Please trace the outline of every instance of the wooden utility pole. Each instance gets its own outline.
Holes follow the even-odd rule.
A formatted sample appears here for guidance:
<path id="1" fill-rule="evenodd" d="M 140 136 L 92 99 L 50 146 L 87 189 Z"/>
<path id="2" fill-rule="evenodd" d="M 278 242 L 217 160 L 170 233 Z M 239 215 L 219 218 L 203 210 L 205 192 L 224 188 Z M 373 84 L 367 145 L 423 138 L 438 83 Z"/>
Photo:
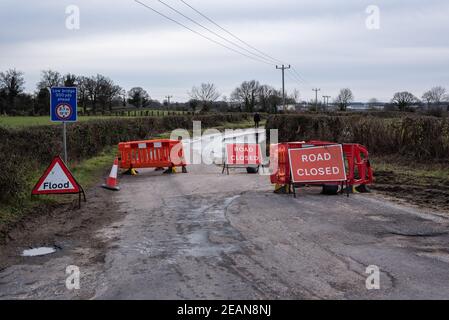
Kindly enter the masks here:
<path id="1" fill-rule="evenodd" d="M 283 65 L 280 67 L 276 65 L 276 69 L 282 70 L 282 90 L 283 104 L 283 108 L 284 112 L 286 109 L 286 105 L 285 90 L 285 71 L 286 69 L 290 69 L 292 67 L 289 65 L 287 66 Z"/>
<path id="2" fill-rule="evenodd" d="M 318 101 L 318 92 L 322 90 L 318 88 L 316 88 L 311 90 L 315 91 L 316 98 L 315 101 L 315 105 L 317 111 Z"/>
<path id="3" fill-rule="evenodd" d="M 326 95 L 322 97 L 324 98 L 324 104 L 326 108 L 329 106 L 329 98 L 332 96 L 328 96 Z"/>
<path id="4" fill-rule="evenodd" d="M 170 99 L 174 97 L 170 95 L 169 95 L 165 97 L 167 100 L 167 106 L 170 107 Z"/>

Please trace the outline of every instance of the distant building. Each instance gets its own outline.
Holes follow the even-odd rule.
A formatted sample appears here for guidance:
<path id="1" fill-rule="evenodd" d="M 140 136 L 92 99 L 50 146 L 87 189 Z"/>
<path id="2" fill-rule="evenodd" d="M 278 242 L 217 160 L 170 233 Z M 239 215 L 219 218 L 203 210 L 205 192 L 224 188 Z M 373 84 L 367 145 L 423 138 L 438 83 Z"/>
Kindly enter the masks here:
<path id="1" fill-rule="evenodd" d="M 295 111 L 297 110 L 297 106 L 301 106 L 299 105 L 291 104 L 287 104 L 285 107 L 285 111 Z M 278 111 L 284 111 L 284 106 L 282 105 L 278 105 L 277 108 Z"/>
<path id="2" fill-rule="evenodd" d="M 357 110 L 361 111 L 366 110 L 374 110 L 372 109 L 378 110 L 382 110 L 384 109 L 384 105 L 383 103 L 379 103 L 373 104 L 368 103 L 354 102 L 355 103 L 351 103 L 347 108 L 349 110 Z"/>

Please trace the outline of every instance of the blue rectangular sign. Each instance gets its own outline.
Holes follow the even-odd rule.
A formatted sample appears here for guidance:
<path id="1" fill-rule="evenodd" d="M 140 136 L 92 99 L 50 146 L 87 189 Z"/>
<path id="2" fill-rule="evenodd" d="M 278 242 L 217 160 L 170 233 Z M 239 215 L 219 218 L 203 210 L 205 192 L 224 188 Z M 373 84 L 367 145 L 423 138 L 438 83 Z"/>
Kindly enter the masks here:
<path id="1" fill-rule="evenodd" d="M 51 94 L 50 101 L 50 113 L 52 122 L 77 122 L 77 87 L 54 87 L 50 89 Z"/>

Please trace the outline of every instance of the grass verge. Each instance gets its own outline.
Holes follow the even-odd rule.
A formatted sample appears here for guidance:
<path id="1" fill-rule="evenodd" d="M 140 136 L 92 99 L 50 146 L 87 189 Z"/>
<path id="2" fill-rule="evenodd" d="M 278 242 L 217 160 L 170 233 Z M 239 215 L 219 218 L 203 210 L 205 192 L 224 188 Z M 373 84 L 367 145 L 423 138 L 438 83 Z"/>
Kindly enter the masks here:
<path id="1" fill-rule="evenodd" d="M 23 196 L 18 202 L 3 205 L 0 209 L 0 233 L 5 232 L 15 223 L 28 214 L 32 214 L 38 211 L 45 211 L 50 210 L 56 206 L 73 202 L 77 198 L 73 195 L 47 196 L 38 196 L 31 198 L 31 191 L 35 184 L 46 168 L 43 167 L 28 174 L 28 179 L 29 183 L 27 187 L 28 193 Z M 72 173 L 78 182 L 85 190 L 96 184 L 104 174 L 107 169 L 111 167 L 114 158 L 117 152 L 115 147 L 108 147 L 95 157 L 76 163 L 71 163 L 69 166 Z"/>
<path id="2" fill-rule="evenodd" d="M 446 163 L 420 163 L 415 161 L 411 161 L 395 157 L 372 157 L 372 163 L 375 179 L 374 189 L 390 196 L 405 200 L 410 203 L 427 208 L 448 211 L 449 205 L 449 165 Z"/>
<path id="3" fill-rule="evenodd" d="M 9 128 L 21 128 L 25 127 L 36 126 L 55 125 L 60 123 L 51 122 L 49 116 L 0 116 L 0 127 Z M 140 112 L 152 112 L 149 116 L 157 116 L 161 117 L 166 116 L 173 113 L 173 111 L 141 110 L 132 110 L 130 116 L 117 116 L 113 115 L 97 116 L 78 116 L 78 121 L 84 122 L 85 121 L 90 121 L 102 119 L 121 118 L 129 119 L 130 118 L 140 118 Z M 181 115 L 185 113 L 179 112 L 174 112 L 178 115 Z M 136 115 L 133 114 L 137 111 Z"/>
<path id="4" fill-rule="evenodd" d="M 437 188 L 445 189 L 449 188 L 449 164 L 441 163 L 419 163 L 412 161 L 408 161 L 400 158 L 390 157 L 373 157 L 372 162 L 376 177 L 376 183 L 385 184 L 413 185 L 417 186 Z"/>

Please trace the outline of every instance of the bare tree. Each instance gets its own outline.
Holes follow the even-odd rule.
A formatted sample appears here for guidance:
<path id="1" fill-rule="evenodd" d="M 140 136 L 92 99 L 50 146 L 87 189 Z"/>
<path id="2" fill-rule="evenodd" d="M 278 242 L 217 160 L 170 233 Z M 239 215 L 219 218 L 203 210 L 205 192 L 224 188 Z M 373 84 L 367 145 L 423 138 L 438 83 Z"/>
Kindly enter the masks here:
<path id="1" fill-rule="evenodd" d="M 263 112 L 269 112 L 273 111 L 273 97 L 278 96 L 281 94 L 274 88 L 268 85 L 261 85 L 258 90 L 257 93 L 257 103 L 260 107 Z M 279 102 L 274 102 L 277 103 Z"/>
<path id="2" fill-rule="evenodd" d="M 198 87 L 194 86 L 190 92 L 189 93 L 189 97 L 190 95 L 191 99 L 201 101 L 202 105 L 203 111 L 208 111 L 213 102 L 214 102 L 220 97 L 220 93 L 218 91 L 215 85 L 211 83 L 203 83 Z"/>
<path id="3" fill-rule="evenodd" d="M 354 99 L 354 97 L 352 91 L 348 88 L 343 88 L 345 89 L 341 89 L 339 94 L 335 100 L 335 102 L 339 107 L 341 112 L 342 111 L 346 111 L 347 107 Z"/>
<path id="4" fill-rule="evenodd" d="M 256 102 L 257 95 L 260 87 L 259 81 L 251 80 L 253 81 L 245 81 L 237 88 L 232 92 L 231 97 L 232 100 L 238 102 L 243 103 L 245 107 L 245 111 L 249 112 L 253 112 Z"/>
<path id="5" fill-rule="evenodd" d="M 6 91 L 4 88 L 0 87 L 0 115 L 2 115 L 6 114 L 6 110 L 8 105 L 7 101 L 8 99 Z"/>
<path id="6" fill-rule="evenodd" d="M 104 112 L 106 105 L 111 112 L 112 108 L 112 101 L 116 98 L 118 98 L 122 90 L 120 86 L 114 84 L 112 80 L 100 74 L 96 74 L 98 75 L 87 78 L 83 78 L 83 86 L 86 94 L 91 103 L 92 109 L 94 113 L 96 112 L 98 103 L 100 103 Z"/>
<path id="7" fill-rule="evenodd" d="M 41 80 L 38 82 L 37 87 L 38 90 L 47 89 L 54 87 L 61 86 L 63 83 L 63 78 L 59 72 L 55 71 L 48 69 L 50 70 L 45 70 L 41 72 Z"/>
<path id="8" fill-rule="evenodd" d="M 0 103 L 1 107 L 0 113 L 6 113 L 9 109 L 13 110 L 15 107 L 15 101 L 18 95 L 24 91 L 24 86 L 25 82 L 24 78 L 23 73 L 14 69 L 10 69 L 5 72 L 0 72 L 0 91 L 2 91 L 2 95 L 6 98 L 6 102 L 4 101 Z"/>
<path id="9" fill-rule="evenodd" d="M 270 107 L 268 111 L 271 113 L 277 113 L 278 111 L 278 106 L 283 102 L 281 90 L 278 90 L 274 89 L 271 93 L 270 97 L 269 98 L 269 103 Z"/>
<path id="10" fill-rule="evenodd" d="M 200 104 L 200 102 L 198 100 L 194 99 L 190 99 L 188 103 L 189 107 L 191 108 L 194 113 L 195 113 L 197 109 Z"/>
<path id="11" fill-rule="evenodd" d="M 77 85 L 78 78 L 76 75 L 68 73 L 63 77 L 62 81 L 65 87 L 76 87 Z"/>
<path id="12" fill-rule="evenodd" d="M 54 87 L 58 87 L 63 85 L 63 78 L 59 72 L 48 69 L 41 72 L 41 79 L 37 84 L 36 101 L 34 111 L 35 114 L 44 114 L 48 113 L 48 107 L 50 99 L 50 93 L 48 89 Z"/>
<path id="13" fill-rule="evenodd" d="M 266 111 L 269 109 L 269 99 L 271 92 L 274 89 L 268 85 L 261 85 L 257 93 L 257 101 L 260 106 L 261 110 L 265 112 Z"/>
<path id="14" fill-rule="evenodd" d="M 424 93 L 422 98 L 426 101 L 428 105 L 431 103 L 438 105 L 445 100 L 446 90 L 443 86 L 437 86 L 432 88 L 428 91 Z"/>
<path id="15" fill-rule="evenodd" d="M 112 110 L 112 103 L 115 98 L 119 97 L 121 90 L 121 86 L 115 85 L 113 81 L 109 78 L 99 74 L 96 76 L 97 88 L 97 96 L 98 100 L 101 104 L 101 105 L 104 112 L 106 105 L 111 112 Z"/>
<path id="16" fill-rule="evenodd" d="M 87 84 L 89 80 L 87 77 L 83 76 L 79 76 L 78 78 L 77 76 L 76 82 L 78 90 L 78 97 L 80 105 L 83 109 L 85 115 L 87 112 L 87 106 L 89 94 L 88 93 Z"/>
<path id="17" fill-rule="evenodd" d="M 415 97 L 412 93 L 408 92 L 404 91 L 406 92 L 399 92 L 395 93 L 391 103 L 393 103 L 398 106 L 399 110 L 401 111 L 405 111 L 408 107 L 414 103 L 420 102 L 419 101 L 419 99 Z"/>
<path id="18" fill-rule="evenodd" d="M 295 104 L 298 103 L 300 97 L 300 93 L 298 89 L 294 89 L 292 93 L 289 97 L 289 100 Z"/>
<path id="19" fill-rule="evenodd" d="M 92 110 L 95 114 L 98 100 L 98 94 L 99 88 L 97 80 L 97 77 L 93 76 L 91 77 L 85 78 L 85 87 L 88 99 L 89 99 L 91 103 Z"/>
<path id="20" fill-rule="evenodd" d="M 426 102 L 428 108 L 429 108 L 431 103 L 432 103 L 433 97 L 432 99 L 432 95 L 430 91 L 427 91 L 423 94 L 422 99 L 422 100 Z"/>
<path id="21" fill-rule="evenodd" d="M 150 97 L 149 95 L 143 88 L 139 87 L 135 87 L 131 89 L 130 89 L 128 93 L 129 100 L 128 98 L 129 103 L 133 105 L 138 108 L 146 107 L 150 101 Z"/>

